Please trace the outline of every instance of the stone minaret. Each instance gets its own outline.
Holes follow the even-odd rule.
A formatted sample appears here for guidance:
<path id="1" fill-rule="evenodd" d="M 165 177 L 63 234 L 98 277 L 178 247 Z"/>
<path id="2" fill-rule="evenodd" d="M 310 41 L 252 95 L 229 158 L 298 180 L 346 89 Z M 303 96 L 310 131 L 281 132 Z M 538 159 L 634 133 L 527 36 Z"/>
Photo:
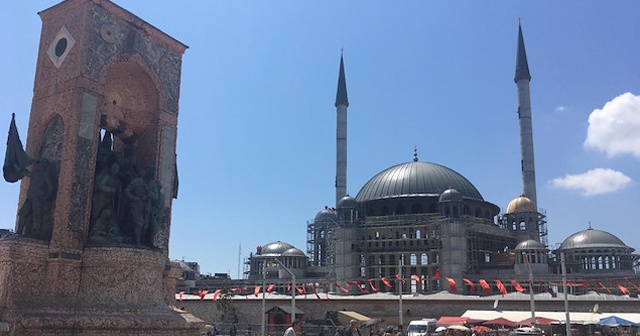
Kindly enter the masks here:
<path id="1" fill-rule="evenodd" d="M 530 97 L 530 89 L 529 85 L 531 78 L 528 65 L 523 37 L 521 26 L 519 25 L 518 45 L 515 76 L 514 80 L 517 86 L 518 96 L 518 112 L 520 133 L 521 155 L 521 164 L 523 184 L 523 192 L 533 203 L 537 207 L 534 155 L 532 129 L 532 121 Z"/>
<path id="2" fill-rule="evenodd" d="M 345 196 L 346 196 L 347 175 L 347 109 L 349 105 L 348 101 L 345 76 L 344 67 L 343 56 L 341 56 L 339 75 L 336 99 L 335 105 L 337 114 L 336 153 L 336 176 L 335 180 L 336 194 L 336 207 L 339 200 Z"/>

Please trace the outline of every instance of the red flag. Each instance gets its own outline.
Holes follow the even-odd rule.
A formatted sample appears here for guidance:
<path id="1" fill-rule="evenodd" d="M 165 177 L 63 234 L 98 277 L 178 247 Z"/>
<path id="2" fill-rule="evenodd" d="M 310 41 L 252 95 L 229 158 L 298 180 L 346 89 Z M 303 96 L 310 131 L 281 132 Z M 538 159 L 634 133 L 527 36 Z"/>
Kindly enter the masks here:
<path id="1" fill-rule="evenodd" d="M 369 284 L 371 289 L 374 293 L 378 292 L 378 291 L 374 285 L 373 283 L 373 279 L 368 279 Z"/>
<path id="2" fill-rule="evenodd" d="M 405 280 L 398 274 L 396 274 L 395 277 L 403 283 L 401 284 L 405 284 Z"/>
<path id="3" fill-rule="evenodd" d="M 341 286 L 340 285 L 338 282 L 335 282 L 335 285 L 341 290 L 345 293 L 348 293 L 349 291 L 349 290 L 344 288 Z"/>
<path id="4" fill-rule="evenodd" d="M 496 279 L 495 282 L 497 287 L 499 291 L 502 295 L 503 296 L 507 295 L 507 291 L 504 285 L 501 281 Z"/>
<path id="5" fill-rule="evenodd" d="M 361 282 L 356 280 L 351 280 L 353 281 L 348 281 L 347 280 L 346 285 L 353 285 L 357 286 L 358 289 L 364 294 L 369 294 L 368 290 L 362 288 L 362 284 Z"/>
<path id="6" fill-rule="evenodd" d="M 587 287 L 588 288 L 592 291 L 599 295 L 601 294 L 586 281 L 587 280 L 581 279 L 583 280 L 579 280 L 579 282 L 583 287 Z"/>
<path id="7" fill-rule="evenodd" d="M 274 284 L 269 284 L 269 286 L 267 288 L 267 292 L 270 293 L 274 290 L 275 286 Z"/>
<path id="8" fill-rule="evenodd" d="M 258 293 L 259 294 L 261 290 L 261 286 L 255 286 L 254 291 L 254 292 L 255 297 L 258 297 Z"/>
<path id="9" fill-rule="evenodd" d="M 287 291 L 288 292 L 292 291 L 291 290 L 291 284 L 290 283 L 286 283 Z"/>
<path id="10" fill-rule="evenodd" d="M 487 281 L 483 279 L 479 279 L 479 283 L 481 287 L 486 295 L 491 295 L 491 288 Z"/>
<path id="11" fill-rule="evenodd" d="M 304 294 L 305 292 L 304 287 L 303 289 L 304 285 L 304 283 L 302 286 L 298 286 L 294 284 L 296 291 L 300 294 Z"/>
<path id="12" fill-rule="evenodd" d="M 385 278 L 387 277 L 382 277 L 381 280 L 386 287 L 391 288 L 392 286 L 390 282 Z"/>
<path id="13" fill-rule="evenodd" d="M 473 282 L 466 278 L 463 278 L 463 280 L 469 287 L 469 292 L 475 292 L 475 286 L 474 282 Z"/>
<path id="14" fill-rule="evenodd" d="M 437 280 L 440 278 L 440 270 L 438 269 L 437 268 L 435 274 L 430 278 Z"/>
<path id="15" fill-rule="evenodd" d="M 422 282 L 421 278 L 417 275 L 412 275 L 412 279 L 414 279 L 418 284 L 422 285 Z"/>
<path id="16" fill-rule="evenodd" d="M 446 280 L 448 281 L 450 288 L 450 292 L 452 293 L 456 293 L 457 291 L 456 283 L 454 279 L 447 277 Z"/>
<path id="17" fill-rule="evenodd" d="M 239 288 L 231 288 L 231 291 L 235 293 L 240 293 L 241 295 L 241 289 Z"/>
<path id="18" fill-rule="evenodd" d="M 603 289 L 609 294 L 613 294 L 612 293 L 609 289 L 609 288 L 599 281 L 600 280 L 595 279 L 594 282 Z"/>
<path id="19" fill-rule="evenodd" d="M 512 278 L 511 283 L 515 290 L 521 293 L 524 293 L 526 291 L 514 278 L 513 280 Z"/>
<path id="20" fill-rule="evenodd" d="M 317 292 L 317 288 L 316 283 L 312 283 L 312 288 L 314 293 L 318 300 L 322 300 L 321 299 Z"/>
<path id="21" fill-rule="evenodd" d="M 327 283 L 323 283 L 322 285 L 326 296 L 326 299 L 329 300 L 329 294 L 328 290 L 327 286 L 328 287 Z"/>
<path id="22" fill-rule="evenodd" d="M 557 297 L 557 295 L 554 291 L 547 287 L 541 282 L 543 281 L 538 281 L 539 284 L 542 290 L 544 290 L 548 293 L 553 297 Z"/>
<path id="23" fill-rule="evenodd" d="M 219 293 L 220 295 L 221 289 L 216 289 L 218 290 L 214 291 L 212 300 L 215 301 L 217 301 L 218 297 Z"/>
<path id="24" fill-rule="evenodd" d="M 611 279 L 611 282 L 620 289 L 623 294 L 629 295 L 631 294 L 629 290 L 625 287 L 624 286 L 617 283 L 615 279 Z"/>
<path id="25" fill-rule="evenodd" d="M 179 301 L 182 302 L 183 298 L 183 293 L 184 295 L 185 291 L 180 291 L 179 294 Z"/>
<path id="26" fill-rule="evenodd" d="M 627 282 L 633 286 L 636 290 L 640 292 L 640 286 L 639 286 L 632 282 L 632 279 L 629 277 L 625 277 L 625 280 L 627 280 Z"/>
<path id="27" fill-rule="evenodd" d="M 202 290 L 204 291 L 199 291 L 198 294 L 199 295 L 201 300 L 203 300 L 206 295 L 208 292 L 208 290 Z"/>

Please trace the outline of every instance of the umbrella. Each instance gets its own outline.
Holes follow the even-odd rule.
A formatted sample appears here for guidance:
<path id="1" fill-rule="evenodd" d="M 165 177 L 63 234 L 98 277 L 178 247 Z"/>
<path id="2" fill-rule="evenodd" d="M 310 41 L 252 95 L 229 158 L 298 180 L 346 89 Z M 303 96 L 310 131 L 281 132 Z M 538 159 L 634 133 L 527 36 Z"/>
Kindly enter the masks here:
<path id="1" fill-rule="evenodd" d="M 471 328 L 471 330 L 472 332 L 479 334 L 487 333 L 493 330 L 485 326 L 475 326 Z"/>
<path id="2" fill-rule="evenodd" d="M 446 330 L 447 328 L 443 326 L 441 326 L 437 328 L 436 327 L 435 332 L 441 332 Z"/>
<path id="3" fill-rule="evenodd" d="M 463 331 L 467 331 L 471 330 L 467 327 L 460 325 L 452 325 L 448 327 L 447 328 L 447 329 Z"/>
<path id="4" fill-rule="evenodd" d="M 497 318 L 483 322 L 482 324 L 485 325 L 497 325 L 513 327 L 517 326 L 517 323 L 515 322 L 502 317 L 498 318 Z"/>
<path id="5" fill-rule="evenodd" d="M 380 319 L 369 319 L 361 324 L 361 327 L 368 327 L 376 325 L 384 322 L 384 320 Z"/>
<path id="6" fill-rule="evenodd" d="M 598 323 L 601 325 L 608 326 L 630 326 L 634 325 L 634 323 L 625 319 L 613 315 L 608 317 L 600 319 Z"/>
<path id="7" fill-rule="evenodd" d="M 542 317 L 537 317 L 535 318 L 537 326 L 538 325 L 550 325 L 550 324 L 555 322 L 559 322 L 558 320 Z M 528 318 L 517 323 L 520 325 L 531 325 L 532 323 L 532 318 Z"/>

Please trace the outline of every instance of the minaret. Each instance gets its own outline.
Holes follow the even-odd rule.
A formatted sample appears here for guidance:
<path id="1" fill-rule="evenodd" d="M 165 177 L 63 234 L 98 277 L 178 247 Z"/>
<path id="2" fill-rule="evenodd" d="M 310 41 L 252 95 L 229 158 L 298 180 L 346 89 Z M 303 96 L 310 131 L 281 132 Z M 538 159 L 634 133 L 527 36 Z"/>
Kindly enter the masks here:
<path id="1" fill-rule="evenodd" d="M 347 109 L 349 105 L 348 101 L 345 76 L 344 68 L 343 55 L 341 54 L 340 66 L 336 100 L 335 105 L 337 114 L 336 153 L 336 176 L 335 180 L 336 194 L 336 207 L 339 200 L 345 196 L 346 196 L 347 170 Z"/>
<path id="2" fill-rule="evenodd" d="M 523 186 L 523 191 L 527 198 L 531 200 L 537 209 L 534 155 L 532 129 L 532 121 L 529 84 L 531 79 L 526 54 L 521 25 L 519 24 L 518 46 L 517 55 L 515 76 L 514 80 L 517 86 L 518 96 L 518 112 L 520 133 L 521 155 L 521 163 Z"/>

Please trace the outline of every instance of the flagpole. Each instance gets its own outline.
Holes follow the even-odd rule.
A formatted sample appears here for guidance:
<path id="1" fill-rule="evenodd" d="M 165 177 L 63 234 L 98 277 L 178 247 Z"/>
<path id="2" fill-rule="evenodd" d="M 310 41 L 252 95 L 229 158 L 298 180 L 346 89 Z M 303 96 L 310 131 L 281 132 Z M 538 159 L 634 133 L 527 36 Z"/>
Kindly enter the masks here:
<path id="1" fill-rule="evenodd" d="M 533 278 L 531 266 L 529 262 L 528 255 L 524 252 L 522 252 L 522 256 L 527 266 L 528 270 L 529 279 L 530 297 L 531 320 L 532 327 L 536 325 L 535 308 L 534 290 L 533 285 Z"/>
<path id="2" fill-rule="evenodd" d="M 565 259 L 565 253 L 560 251 L 561 267 L 562 277 L 564 296 L 564 305 L 566 324 L 566 336 L 571 336 L 571 330 L 570 317 L 568 297 L 567 286 L 566 266 Z"/>
<path id="3" fill-rule="evenodd" d="M 266 273 L 267 261 L 263 259 L 262 264 L 263 270 L 262 289 L 262 305 L 261 326 L 261 336 L 265 336 L 266 334 L 266 316 L 265 318 L 266 312 L 266 300 L 265 296 L 266 288 Z"/>
<path id="4" fill-rule="evenodd" d="M 403 311 L 402 290 L 403 292 L 402 283 L 402 267 L 403 259 L 404 255 L 401 255 L 400 258 L 398 268 L 398 275 L 399 275 L 398 279 L 399 299 L 399 323 L 400 325 L 404 325 L 403 320 Z"/>

